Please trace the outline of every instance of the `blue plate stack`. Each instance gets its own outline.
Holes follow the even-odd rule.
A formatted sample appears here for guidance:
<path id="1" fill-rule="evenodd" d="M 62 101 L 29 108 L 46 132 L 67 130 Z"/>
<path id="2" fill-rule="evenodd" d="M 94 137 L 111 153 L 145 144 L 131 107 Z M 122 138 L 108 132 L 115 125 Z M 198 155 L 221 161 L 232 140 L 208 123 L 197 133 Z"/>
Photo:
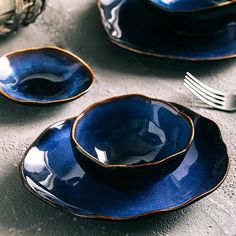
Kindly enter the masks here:
<path id="1" fill-rule="evenodd" d="M 236 1 L 220 0 L 211 1 L 209 0 L 149 0 L 99 0 L 98 5 L 103 25 L 110 39 L 114 44 L 132 51 L 143 54 L 167 58 L 187 60 L 216 60 L 236 57 Z"/>
<path id="2" fill-rule="evenodd" d="M 223 182 L 229 170 L 229 159 L 226 146 L 223 141 L 218 126 L 212 121 L 180 105 L 136 94 L 132 94 L 112 98 L 93 104 L 87 108 L 76 118 L 70 118 L 56 123 L 47 128 L 30 146 L 26 152 L 20 164 L 20 175 L 24 184 L 30 192 L 40 199 L 56 208 L 80 217 L 110 220 L 127 220 L 158 213 L 168 212 L 182 208 L 206 196 L 218 188 Z"/>

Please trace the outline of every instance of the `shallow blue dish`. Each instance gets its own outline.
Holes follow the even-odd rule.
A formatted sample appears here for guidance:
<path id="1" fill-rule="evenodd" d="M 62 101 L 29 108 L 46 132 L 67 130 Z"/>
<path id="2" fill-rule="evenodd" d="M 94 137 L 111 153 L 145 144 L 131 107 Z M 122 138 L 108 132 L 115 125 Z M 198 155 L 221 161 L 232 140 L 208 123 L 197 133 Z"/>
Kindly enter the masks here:
<path id="1" fill-rule="evenodd" d="M 183 160 L 185 155 L 193 140 L 194 134 L 194 127 L 191 119 L 185 114 L 181 112 L 169 102 L 137 94 L 130 94 L 121 96 L 113 97 L 91 105 L 80 114 L 74 123 L 71 134 L 72 145 L 74 149 L 76 157 L 79 163 L 84 170 L 92 175 L 99 176 L 111 182 L 113 177 L 117 178 L 121 177 L 127 182 L 127 176 L 132 177 L 136 180 L 141 175 L 154 173 L 160 177 L 172 171 L 178 167 Z"/>
<path id="2" fill-rule="evenodd" d="M 219 8 L 223 6 L 229 5 L 235 2 L 235 0 L 176 0 L 172 1 L 160 0 L 146 0 L 149 2 L 157 6 L 169 11 L 178 12 L 191 12 L 198 11 L 207 10 L 215 8 Z"/>
<path id="3" fill-rule="evenodd" d="M 179 109 L 189 115 L 194 122 L 196 133 L 194 141 L 186 155 L 184 160 L 176 170 L 160 180 L 153 179 L 149 184 L 141 185 L 136 185 L 132 188 L 121 188 L 114 186 L 109 186 L 86 174 L 84 172 L 78 164 L 73 154 L 70 139 L 70 133 L 74 118 L 56 123 L 45 130 L 33 144 L 29 148 L 25 154 L 20 164 L 20 175 L 24 184 L 30 192 L 45 202 L 57 208 L 77 216 L 92 218 L 114 220 L 122 220 L 136 218 L 145 215 L 164 212 L 178 209 L 188 205 L 200 199 L 218 188 L 222 183 L 227 175 L 229 164 L 229 160 L 226 147 L 221 137 L 220 130 L 214 122 L 203 117 L 182 106 L 175 104 Z"/>
<path id="4" fill-rule="evenodd" d="M 163 15 L 157 14 L 154 10 L 153 14 L 145 2 L 138 0 L 112 0 L 107 3 L 107 1 L 101 0 L 98 3 L 98 7 L 100 11 L 102 23 L 112 43 L 121 47 L 138 53 L 160 57 L 187 60 L 216 60 L 236 57 L 236 23 L 235 19 L 229 24 L 222 29 L 212 33 L 192 35 L 187 32 L 183 32 L 172 26 L 176 21 L 170 21 L 168 17 L 163 20 Z M 219 24 L 211 24 L 213 28 Z M 212 27 L 208 27 L 210 32 Z"/>
<path id="5" fill-rule="evenodd" d="M 64 102 L 77 98 L 87 92 L 90 88 L 93 82 L 93 73 L 90 67 L 77 56 L 63 49 L 52 46 L 35 48 L 17 51 L 6 55 L 0 58 L 0 94 L 17 102 L 39 104 L 46 104 Z"/>

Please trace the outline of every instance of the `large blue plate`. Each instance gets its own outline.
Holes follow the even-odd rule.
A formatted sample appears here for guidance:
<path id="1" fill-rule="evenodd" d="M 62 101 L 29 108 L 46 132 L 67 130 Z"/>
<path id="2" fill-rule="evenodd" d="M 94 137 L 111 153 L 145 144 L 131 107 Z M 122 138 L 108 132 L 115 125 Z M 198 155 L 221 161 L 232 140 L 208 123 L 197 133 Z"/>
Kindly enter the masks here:
<path id="1" fill-rule="evenodd" d="M 153 13 L 150 10 L 144 1 L 136 0 L 111 0 L 109 1 L 101 0 L 97 2 L 99 8 L 103 25 L 111 41 L 115 44 L 123 48 L 139 53 L 161 57 L 188 60 L 215 60 L 236 57 L 236 21 L 233 21 L 224 28 L 213 33 L 194 35 L 173 30 L 169 25 L 174 25 L 170 22 L 166 24 L 169 19 L 164 20 L 163 16 Z M 213 23 L 211 27 L 216 27 Z M 212 30 L 210 26 L 209 31 Z"/>
<path id="2" fill-rule="evenodd" d="M 70 135 L 71 127 L 74 119 L 69 119 L 55 124 L 51 126 L 41 134 L 39 138 L 33 143 L 27 151 L 20 165 L 20 174 L 24 184 L 34 195 L 53 206 L 78 216 L 92 218 L 116 220 L 121 220 L 130 219 L 150 214 L 169 211 L 181 208 L 205 196 L 218 188 L 226 176 L 229 165 L 229 161 L 225 144 L 222 140 L 219 129 L 215 123 L 181 106 L 177 105 L 179 109 L 187 113 L 193 119 L 196 129 L 196 135 L 193 143 L 184 160 L 180 166 L 172 173 L 160 180 L 151 180 L 147 185 L 137 184 L 130 188 L 106 185 L 84 173 L 76 161 L 71 149 Z"/>

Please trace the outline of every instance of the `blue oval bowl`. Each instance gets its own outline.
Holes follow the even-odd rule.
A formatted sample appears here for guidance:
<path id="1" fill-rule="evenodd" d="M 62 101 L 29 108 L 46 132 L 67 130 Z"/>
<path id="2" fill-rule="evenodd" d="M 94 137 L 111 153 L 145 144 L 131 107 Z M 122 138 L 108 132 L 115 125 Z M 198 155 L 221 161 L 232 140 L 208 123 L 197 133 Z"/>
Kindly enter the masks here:
<path id="1" fill-rule="evenodd" d="M 93 83 L 94 77 L 92 70 L 84 61 L 72 53 L 60 48 L 52 46 L 35 48 L 13 52 L 0 58 L 0 94 L 8 98 L 17 102 L 40 104 L 46 104 L 64 102 L 75 99 L 87 92 Z"/>
<path id="2" fill-rule="evenodd" d="M 95 103 L 80 114 L 74 123 L 71 135 L 73 145 L 77 159 L 86 172 L 103 177 L 124 177 L 142 173 L 150 173 L 155 172 L 155 177 L 158 172 L 160 177 L 176 168 L 182 161 L 193 140 L 194 134 L 194 127 L 191 119 L 168 102 L 136 94 L 114 97 L 101 102 Z"/>
<path id="3" fill-rule="evenodd" d="M 151 3 L 156 6 L 168 11 L 175 12 L 186 12 L 205 11 L 212 9 L 221 8 L 225 6 L 229 6 L 234 3 L 236 2 L 235 0 L 177 0 L 173 1 L 157 0 L 146 0 L 146 1 Z"/>
<path id="4" fill-rule="evenodd" d="M 136 186 L 126 188 L 114 187 L 103 183 L 96 178 L 90 176 L 84 172 L 76 160 L 71 147 L 70 134 L 74 119 L 68 119 L 52 125 L 41 134 L 27 150 L 20 164 L 20 175 L 24 184 L 30 192 L 40 199 L 54 207 L 72 214 L 81 217 L 111 220 L 126 220 L 148 215 L 166 212 L 179 209 L 193 203 L 209 194 L 218 188 L 223 182 L 228 172 L 230 162 L 227 153 L 227 149 L 222 139 L 220 131 L 218 127 L 214 122 L 203 117 L 188 109 L 177 104 L 173 104 L 180 110 L 190 116 L 194 123 L 196 133 L 192 144 L 180 166 L 170 174 L 159 180 L 153 179 L 147 184 L 143 184 L 138 181 L 135 182 Z M 143 178 L 150 178 L 144 175 Z"/>

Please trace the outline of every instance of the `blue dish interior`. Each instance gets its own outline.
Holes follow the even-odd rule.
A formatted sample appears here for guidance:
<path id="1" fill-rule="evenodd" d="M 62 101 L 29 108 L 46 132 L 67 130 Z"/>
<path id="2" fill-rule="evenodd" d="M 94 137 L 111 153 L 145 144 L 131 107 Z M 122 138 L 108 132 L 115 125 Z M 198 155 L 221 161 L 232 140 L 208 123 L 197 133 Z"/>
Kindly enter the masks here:
<path id="1" fill-rule="evenodd" d="M 0 88 L 8 95 L 13 98 L 26 101 L 47 102 L 71 98 L 87 90 L 90 86 L 92 82 L 91 74 L 86 66 L 84 65 L 73 56 L 62 51 L 52 48 L 43 48 L 45 49 L 31 50 L 14 53 L 6 57 L 2 57 L 0 60 Z"/>
<path id="2" fill-rule="evenodd" d="M 154 4 L 163 8 L 165 8 L 171 11 L 192 11 L 206 8 L 221 4 L 227 1 L 225 0 L 173 0 L 175 1 L 167 0 L 147 0 L 150 2 Z"/>
<path id="3" fill-rule="evenodd" d="M 21 167 L 21 171 L 25 183 L 34 194 L 49 203 L 60 207 L 72 213 L 92 217 L 115 217 L 119 219 L 123 219 L 149 213 L 156 211 L 167 211 L 184 206 L 199 198 L 202 194 L 205 195 L 216 187 L 222 180 L 226 174 L 229 162 L 225 145 L 222 141 L 218 127 L 213 122 L 179 106 L 180 109 L 184 110 L 194 121 L 196 133 L 194 141 L 180 166 L 173 172 L 161 179 L 153 180 L 148 184 L 143 186 L 139 181 L 131 188 L 122 188 L 114 187 L 101 183 L 95 178 L 91 177 L 82 170 L 75 158 L 72 149 L 70 139 L 70 135 L 73 119 L 58 123 L 50 127 L 31 147 L 28 151 Z M 150 178 L 143 176 L 143 178 Z"/>
<path id="4" fill-rule="evenodd" d="M 192 133 L 192 129 L 189 122 L 183 116 L 179 114 L 167 104 L 153 100 L 140 96 L 128 96 L 103 103 L 91 109 L 85 113 L 78 123 L 75 134 L 76 139 L 82 148 L 101 162 L 105 164 L 137 164 L 153 162 L 161 160 L 169 156 L 182 151 L 190 141 Z"/>

